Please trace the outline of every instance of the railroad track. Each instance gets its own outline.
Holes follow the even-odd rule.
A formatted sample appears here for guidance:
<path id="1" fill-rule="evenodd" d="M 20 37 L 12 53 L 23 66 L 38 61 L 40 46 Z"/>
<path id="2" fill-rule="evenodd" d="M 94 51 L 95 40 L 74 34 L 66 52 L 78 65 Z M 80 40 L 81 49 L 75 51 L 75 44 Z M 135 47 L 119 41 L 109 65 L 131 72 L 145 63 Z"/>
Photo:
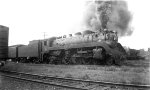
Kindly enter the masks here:
<path id="1" fill-rule="evenodd" d="M 127 90 L 137 89 L 146 90 L 150 90 L 150 85 L 143 85 L 127 84 L 120 83 L 104 82 L 97 81 L 85 80 L 77 79 L 67 78 L 55 77 L 42 75 L 36 74 L 26 73 L 22 72 L 8 71 L 0 70 L 3 74 L 2 74 L 3 76 L 12 78 L 19 79 L 27 81 L 39 83 L 43 84 L 50 85 L 54 86 L 59 87 L 70 89 L 83 90 L 109 90 L 113 88 L 124 88 L 124 90 L 129 89 Z M 128 88 L 132 88 L 133 89 L 130 89 Z"/>

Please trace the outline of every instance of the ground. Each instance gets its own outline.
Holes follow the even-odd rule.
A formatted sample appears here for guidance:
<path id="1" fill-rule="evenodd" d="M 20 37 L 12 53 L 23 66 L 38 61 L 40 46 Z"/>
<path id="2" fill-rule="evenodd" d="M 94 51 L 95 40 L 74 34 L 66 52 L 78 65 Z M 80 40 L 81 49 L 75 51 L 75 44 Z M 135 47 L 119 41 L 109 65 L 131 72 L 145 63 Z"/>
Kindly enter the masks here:
<path id="1" fill-rule="evenodd" d="M 1 69 L 17 71 L 32 73 L 41 74 L 46 75 L 59 77 L 74 78 L 88 80 L 102 81 L 109 82 L 123 83 L 130 84 L 149 84 L 150 86 L 150 70 L 149 66 L 150 64 L 149 60 L 129 60 L 131 61 L 126 61 L 124 65 L 122 66 L 117 66 L 91 65 L 59 65 L 41 64 L 25 64 L 21 63 L 7 62 L 4 67 L 1 67 Z"/>

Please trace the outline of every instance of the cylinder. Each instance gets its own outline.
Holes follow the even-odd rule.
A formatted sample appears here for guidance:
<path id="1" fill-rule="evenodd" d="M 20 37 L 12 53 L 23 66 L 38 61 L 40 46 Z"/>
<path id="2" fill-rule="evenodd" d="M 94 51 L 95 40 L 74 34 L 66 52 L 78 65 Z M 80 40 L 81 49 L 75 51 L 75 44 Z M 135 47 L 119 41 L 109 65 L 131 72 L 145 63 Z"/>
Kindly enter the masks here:
<path id="1" fill-rule="evenodd" d="M 9 28 L 8 27 L 0 25 L 0 60 L 3 59 L 9 58 L 8 57 L 8 42 Z"/>

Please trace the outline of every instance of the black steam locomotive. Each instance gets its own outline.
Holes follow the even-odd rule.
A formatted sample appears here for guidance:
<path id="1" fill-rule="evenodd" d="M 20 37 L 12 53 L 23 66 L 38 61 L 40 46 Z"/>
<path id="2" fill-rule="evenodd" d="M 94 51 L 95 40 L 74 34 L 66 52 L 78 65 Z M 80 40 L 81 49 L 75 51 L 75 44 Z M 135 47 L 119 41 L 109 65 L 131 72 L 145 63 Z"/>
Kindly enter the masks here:
<path id="1" fill-rule="evenodd" d="M 74 35 L 70 34 L 69 36 L 56 37 L 52 37 L 47 39 L 41 40 L 36 40 L 30 41 L 28 45 L 21 45 L 9 46 L 9 53 L 8 55 L 10 59 L 15 60 L 21 62 L 28 62 L 39 63 L 58 64 L 100 64 L 102 63 L 110 65 L 115 64 L 119 65 L 122 63 L 126 56 L 126 53 L 124 49 L 120 43 L 118 43 L 118 39 L 117 32 L 113 31 L 105 30 L 106 31 L 95 32 L 87 30 L 82 33 L 77 33 Z"/>

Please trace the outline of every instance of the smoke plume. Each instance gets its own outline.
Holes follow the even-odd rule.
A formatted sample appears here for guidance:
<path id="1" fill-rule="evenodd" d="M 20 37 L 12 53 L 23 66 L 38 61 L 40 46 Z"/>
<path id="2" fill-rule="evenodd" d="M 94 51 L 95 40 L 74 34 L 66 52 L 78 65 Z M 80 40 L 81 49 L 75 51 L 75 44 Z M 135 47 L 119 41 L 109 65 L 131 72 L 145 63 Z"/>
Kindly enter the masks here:
<path id="1" fill-rule="evenodd" d="M 130 22 L 132 18 L 132 17 L 129 11 L 128 12 L 128 7 L 126 2 L 124 1 L 115 1 L 117 0 L 109 1 L 103 1 L 95 0 L 97 1 L 92 2 L 94 1 L 89 2 L 86 4 L 87 6 L 84 17 L 84 22 L 83 22 L 86 28 L 90 29 L 94 31 L 104 30 L 105 29 L 117 31 L 119 36 L 124 36 L 133 34 L 132 33 L 132 31 L 130 27 Z"/>

